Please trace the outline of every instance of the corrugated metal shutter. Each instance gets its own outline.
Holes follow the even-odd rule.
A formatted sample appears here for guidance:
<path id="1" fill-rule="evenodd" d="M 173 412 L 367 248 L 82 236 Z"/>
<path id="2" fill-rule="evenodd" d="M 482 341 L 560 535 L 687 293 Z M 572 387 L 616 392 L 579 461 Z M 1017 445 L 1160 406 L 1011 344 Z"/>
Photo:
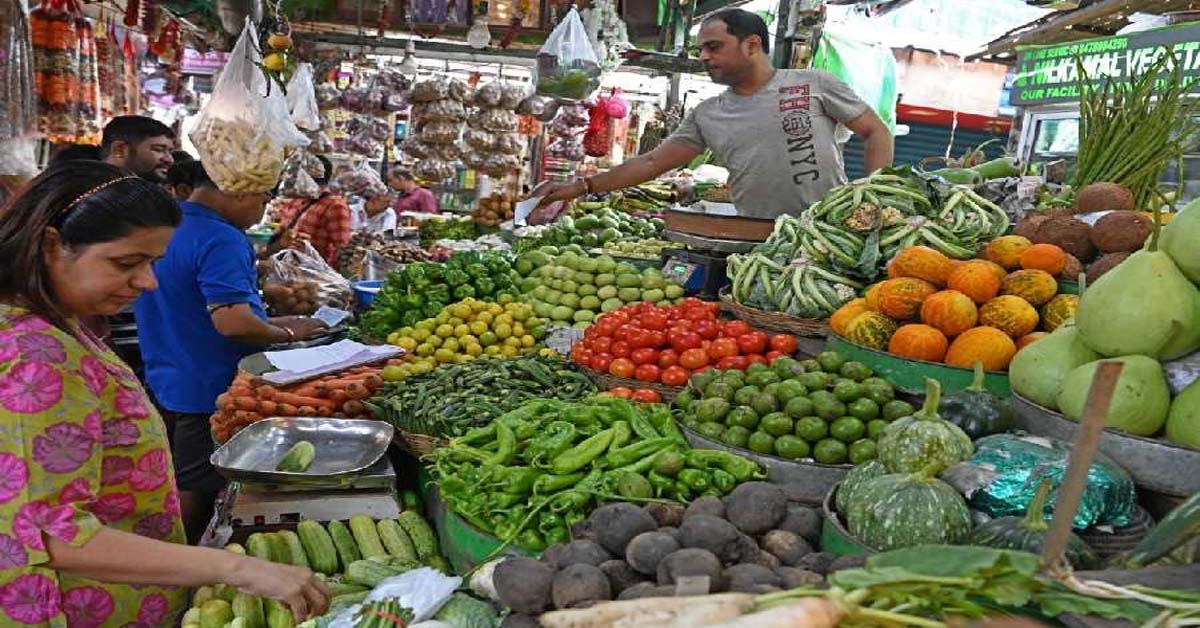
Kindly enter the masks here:
<path id="1" fill-rule="evenodd" d="M 944 155 L 951 133 L 949 128 L 924 124 L 909 124 L 910 132 L 896 139 L 895 156 L 894 162 L 897 166 L 906 165 L 916 166 L 924 157 Z M 999 138 L 1003 140 L 1006 136 L 995 135 L 987 132 L 959 128 L 955 134 L 951 156 L 958 156 L 990 139 Z M 844 155 L 846 164 L 847 176 L 852 180 L 866 175 L 863 159 L 864 143 L 858 136 L 854 136 L 846 145 Z M 988 145 L 984 150 L 990 158 L 999 156 L 1003 153 L 1004 141 Z"/>

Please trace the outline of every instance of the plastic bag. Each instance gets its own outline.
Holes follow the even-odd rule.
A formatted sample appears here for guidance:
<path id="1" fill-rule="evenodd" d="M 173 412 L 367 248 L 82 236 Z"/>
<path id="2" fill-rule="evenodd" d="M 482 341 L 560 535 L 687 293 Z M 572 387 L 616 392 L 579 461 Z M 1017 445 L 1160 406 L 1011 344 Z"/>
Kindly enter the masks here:
<path id="1" fill-rule="evenodd" d="M 0 40 L 3 44 L 0 55 L 0 141 L 7 141 L 33 135 L 35 121 L 35 108 L 33 90 L 34 79 L 32 61 L 32 51 L 29 34 L 29 19 L 22 0 L 0 0 Z M 32 174 L 32 172 L 8 172 L 16 166 L 22 169 L 24 160 L 6 152 L 0 153 L 0 163 L 4 163 L 4 174 Z M 31 164 L 36 172 L 36 160 Z"/>
<path id="2" fill-rule="evenodd" d="M 374 197 L 387 192 L 388 188 L 376 171 L 371 168 L 364 162 L 338 176 L 335 180 L 335 186 L 346 196 L 355 195 L 367 197 Z"/>
<path id="3" fill-rule="evenodd" d="M 284 315 L 310 315 L 324 305 L 348 310 L 353 302 L 351 284 L 326 263 L 308 241 L 298 240 L 289 248 L 279 251 L 269 259 L 269 268 L 263 286 L 264 300 L 274 313 Z"/>
<path id="4" fill-rule="evenodd" d="M 35 175 L 38 171 L 36 155 L 36 148 L 38 140 L 36 137 L 24 137 L 4 141 L 0 141 L 0 176 L 7 176 L 26 177 Z"/>
<path id="5" fill-rule="evenodd" d="M 564 20 L 556 26 L 538 53 L 535 74 L 536 90 L 538 94 L 575 100 L 583 100 L 596 89 L 601 71 L 598 60 L 578 11 L 573 6 Z"/>
<path id="6" fill-rule="evenodd" d="M 429 158 L 431 159 L 425 159 L 416 164 L 413 170 L 413 174 L 418 178 L 427 181 L 433 181 L 438 182 L 454 177 L 457 171 L 453 162 Z"/>
<path id="7" fill-rule="evenodd" d="M 421 567 L 384 580 L 371 591 L 366 598 L 366 602 L 396 599 L 401 607 L 410 609 L 413 613 L 413 623 L 424 621 L 434 616 L 462 583 L 462 578 L 447 576 L 429 567 Z M 362 605 L 356 605 L 340 611 L 328 624 L 328 628 L 355 628 L 358 624 L 355 617 Z"/>
<path id="8" fill-rule="evenodd" d="M 414 103 L 430 102 L 447 98 L 449 91 L 449 86 L 445 78 L 437 77 L 421 81 L 413 85 L 409 98 Z"/>
<path id="9" fill-rule="evenodd" d="M 280 185 L 280 194 L 286 197 L 315 199 L 320 196 L 320 188 L 309 169 L 306 156 L 311 156 L 303 151 L 297 151 L 287 159 L 283 172 Z M 314 158 L 317 166 L 321 166 L 320 162 Z"/>
<path id="10" fill-rule="evenodd" d="M 227 192 L 266 192 L 275 187 L 283 167 L 286 146 L 305 146 L 309 142 L 290 119 L 284 94 L 278 86 L 272 85 L 256 64 L 261 62 L 253 24 L 248 20 L 214 89 L 213 96 L 200 113 L 198 121 L 190 136 L 208 173 L 219 188 Z"/>
<path id="11" fill-rule="evenodd" d="M 321 123 L 320 113 L 317 105 L 313 79 L 312 65 L 308 63 L 300 63 L 292 77 L 288 82 L 287 99 L 292 121 L 299 129 L 306 131 L 315 131 L 320 129 Z"/>
<path id="12" fill-rule="evenodd" d="M 611 96 L 601 100 L 604 104 L 606 112 L 611 119 L 621 119 L 627 116 L 629 111 L 629 106 L 627 101 L 623 98 L 620 88 L 615 88 Z"/>
<path id="13" fill-rule="evenodd" d="M 606 104 L 602 101 L 590 109 L 591 121 L 584 136 L 583 145 L 587 155 L 594 157 L 604 157 L 609 153 L 612 143 L 612 124 L 607 112 Z"/>

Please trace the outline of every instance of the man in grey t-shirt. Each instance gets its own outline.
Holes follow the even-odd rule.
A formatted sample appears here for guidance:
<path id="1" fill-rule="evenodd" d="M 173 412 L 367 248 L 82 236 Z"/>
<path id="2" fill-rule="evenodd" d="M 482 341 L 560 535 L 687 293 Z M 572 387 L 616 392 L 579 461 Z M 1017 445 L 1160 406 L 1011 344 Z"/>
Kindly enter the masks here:
<path id="1" fill-rule="evenodd" d="M 730 88 L 693 109 L 676 132 L 653 151 L 634 158 L 609 171 L 574 183 L 542 185 L 532 195 L 546 195 L 542 204 L 635 185 L 682 166 L 708 148 L 729 171 L 732 196 L 740 216 L 763 219 L 801 212 L 832 188 L 846 181 L 841 151 L 835 139 L 839 123 L 866 140 L 866 168 L 871 171 L 892 164 L 893 139 L 886 125 L 846 84 L 827 72 L 807 70 L 776 70 L 770 62 L 767 26 L 759 16 L 737 8 L 717 12 L 705 20 L 699 34 L 700 56 L 712 81 Z"/>

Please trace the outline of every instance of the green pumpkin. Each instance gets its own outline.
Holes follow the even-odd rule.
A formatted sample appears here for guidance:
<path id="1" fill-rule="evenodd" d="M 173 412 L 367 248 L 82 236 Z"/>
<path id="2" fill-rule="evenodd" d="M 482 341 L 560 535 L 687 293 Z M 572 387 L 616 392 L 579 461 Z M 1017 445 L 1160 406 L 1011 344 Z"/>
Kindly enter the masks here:
<path id="1" fill-rule="evenodd" d="M 943 397 L 938 408 L 939 413 L 942 418 L 958 426 L 969 438 L 974 439 L 1011 430 L 1015 427 L 1014 411 L 1010 402 L 987 391 L 984 386 L 985 376 L 982 362 L 976 361 L 974 365 L 974 378 L 972 384 L 966 389 Z"/>
<path id="2" fill-rule="evenodd" d="M 937 412 L 940 403 L 941 389 L 939 382 L 926 377 L 926 398 L 922 408 L 913 415 L 896 420 L 885 429 L 878 442 L 878 458 L 891 473 L 914 473 L 928 468 L 930 475 L 936 476 L 949 467 L 970 457 L 973 452 L 972 440 L 958 426 L 942 419 Z"/>
<path id="3" fill-rule="evenodd" d="M 845 513 L 854 493 L 866 482 L 886 474 L 887 471 L 883 464 L 876 459 L 871 460 L 856 466 L 850 471 L 838 486 L 835 497 L 835 506 L 838 512 Z"/>
<path id="4" fill-rule="evenodd" d="M 927 544 L 955 544 L 965 539 L 971 530 L 971 517 L 965 500 L 953 487 L 933 477 L 927 469 L 917 473 L 888 474 L 869 480 L 852 493 L 846 512 L 847 526 L 851 534 L 870 547 L 881 551 Z"/>
<path id="5" fill-rule="evenodd" d="M 1053 484 L 1047 479 L 1043 479 L 1039 484 L 1033 498 L 1028 505 L 1026 513 L 1023 517 L 1001 517 L 992 520 L 974 529 L 967 539 L 967 543 L 1000 549 L 1020 550 L 1041 555 L 1048 533 L 1049 526 L 1044 517 L 1045 506 Z M 1075 534 L 1071 532 L 1065 552 L 1066 557 L 1075 569 L 1087 569 L 1095 566 L 1096 558 L 1089 547 Z"/>

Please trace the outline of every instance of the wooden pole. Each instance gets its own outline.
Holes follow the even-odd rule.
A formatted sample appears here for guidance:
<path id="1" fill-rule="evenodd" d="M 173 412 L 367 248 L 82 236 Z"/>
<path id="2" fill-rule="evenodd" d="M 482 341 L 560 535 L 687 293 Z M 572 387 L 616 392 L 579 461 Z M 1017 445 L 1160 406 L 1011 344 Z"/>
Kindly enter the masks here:
<path id="1" fill-rule="evenodd" d="M 1108 411 L 1116 384 L 1123 369 L 1123 362 L 1105 361 L 1099 364 L 1089 390 L 1080 424 L 1080 430 L 1071 453 L 1064 478 L 1060 484 L 1055 502 L 1054 513 L 1042 555 L 1042 569 L 1055 570 L 1062 564 L 1063 554 L 1072 530 L 1072 523 L 1086 486 L 1089 469 L 1098 449 Z"/>

